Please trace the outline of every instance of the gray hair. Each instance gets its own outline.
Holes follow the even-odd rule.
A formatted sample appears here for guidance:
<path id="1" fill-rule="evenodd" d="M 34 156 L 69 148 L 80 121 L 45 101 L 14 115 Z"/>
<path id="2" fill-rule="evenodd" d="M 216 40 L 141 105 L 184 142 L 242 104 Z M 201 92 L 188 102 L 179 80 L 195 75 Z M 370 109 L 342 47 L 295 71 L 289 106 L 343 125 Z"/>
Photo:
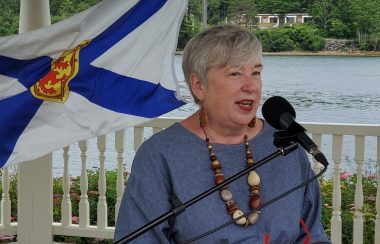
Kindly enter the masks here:
<path id="1" fill-rule="evenodd" d="M 209 69 L 214 66 L 222 68 L 228 65 L 235 66 L 239 66 L 260 60 L 262 55 L 262 47 L 259 41 L 255 35 L 249 31 L 233 25 L 217 25 L 201 32 L 192 38 L 187 44 L 184 50 L 183 56 L 182 67 L 185 79 L 190 89 L 191 89 L 189 78 L 191 73 L 193 72 L 197 73 L 200 77 L 202 84 L 207 85 L 208 82 L 207 75 Z M 198 100 L 191 91 L 194 98 L 195 102 L 198 103 Z"/>

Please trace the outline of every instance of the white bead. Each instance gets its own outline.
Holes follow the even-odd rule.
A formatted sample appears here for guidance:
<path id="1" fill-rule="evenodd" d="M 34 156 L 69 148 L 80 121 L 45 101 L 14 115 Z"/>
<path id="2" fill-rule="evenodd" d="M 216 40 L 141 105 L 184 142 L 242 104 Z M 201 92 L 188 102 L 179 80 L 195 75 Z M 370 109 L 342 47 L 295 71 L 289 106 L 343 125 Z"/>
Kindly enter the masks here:
<path id="1" fill-rule="evenodd" d="M 259 218 L 259 212 L 257 211 L 253 213 L 252 212 L 249 216 L 248 214 L 248 220 L 251 225 L 255 224 L 258 220 Z"/>
<path id="2" fill-rule="evenodd" d="M 220 192 L 221 196 L 221 198 L 224 199 L 222 200 L 226 202 L 232 200 L 232 194 L 229 190 L 225 189 L 224 189 Z"/>
<path id="3" fill-rule="evenodd" d="M 250 171 L 248 178 L 248 184 L 251 186 L 258 186 L 260 183 L 260 178 L 258 174 L 254 171 Z"/>
<path id="4" fill-rule="evenodd" d="M 232 218 L 235 219 L 245 214 L 240 210 L 236 210 L 233 214 Z M 235 222 L 237 224 L 241 225 L 245 225 L 245 224 L 247 221 L 246 217 L 244 217 L 240 219 Z"/>

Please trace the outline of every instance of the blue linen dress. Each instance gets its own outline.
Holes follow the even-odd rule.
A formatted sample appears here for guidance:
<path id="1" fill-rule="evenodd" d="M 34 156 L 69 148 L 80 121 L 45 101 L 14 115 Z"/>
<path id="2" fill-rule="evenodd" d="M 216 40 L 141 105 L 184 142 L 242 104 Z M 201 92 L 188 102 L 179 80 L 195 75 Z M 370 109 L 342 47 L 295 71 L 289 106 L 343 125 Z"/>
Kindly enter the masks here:
<path id="1" fill-rule="evenodd" d="M 114 240 L 118 240 L 154 219 L 170 210 L 171 206 L 167 199 L 170 194 L 175 193 L 182 202 L 186 202 L 204 191 L 214 186 L 214 174 L 210 167 L 210 160 L 206 142 L 186 129 L 181 124 L 177 123 L 154 135 L 143 144 L 136 154 L 132 167 L 132 171 L 126 186 L 119 212 L 115 233 Z M 311 243 L 330 243 L 321 224 L 321 201 L 318 181 L 312 183 L 298 190 L 276 202 L 262 209 L 258 222 L 248 227 L 244 227 L 234 224 L 224 228 L 217 232 L 192 243 L 264 243 L 265 238 L 270 239 L 269 243 L 303 243 L 307 235 L 300 224 L 300 219 L 304 220 L 308 228 Z M 260 167 L 256 171 L 261 177 L 260 192 L 262 203 L 272 199 L 313 176 L 309 161 L 304 150 L 300 148 L 286 156 L 281 156 Z M 192 238 L 231 220 L 227 213 L 225 204 L 221 198 L 219 192 L 216 192 L 188 208 L 181 214 L 177 216 L 173 231 L 173 243 L 180 243 Z M 216 156 L 222 165 L 222 171 L 226 179 L 245 168 L 246 156 L 244 143 L 231 145 L 217 144 L 213 145 Z M 265 122 L 263 130 L 254 138 L 249 141 L 254 161 L 257 162 L 272 153 L 277 149 L 273 144 L 273 134 L 276 130 Z M 229 185 L 234 200 L 243 212 L 249 212 L 249 187 L 247 183 L 247 177 L 243 177 Z M 165 222 L 137 238 L 131 243 L 170 243 L 166 236 L 170 225 Z"/>

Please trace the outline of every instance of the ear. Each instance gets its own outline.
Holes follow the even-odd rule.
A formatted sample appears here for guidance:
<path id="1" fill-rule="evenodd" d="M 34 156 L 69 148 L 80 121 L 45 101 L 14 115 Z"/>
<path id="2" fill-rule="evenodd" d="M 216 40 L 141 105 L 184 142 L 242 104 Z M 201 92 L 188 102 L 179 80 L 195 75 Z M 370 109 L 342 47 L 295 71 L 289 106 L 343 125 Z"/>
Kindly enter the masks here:
<path id="1" fill-rule="evenodd" d="M 204 89 L 204 85 L 202 84 L 201 79 L 198 73 L 192 72 L 190 75 L 189 79 L 191 88 L 191 90 L 194 95 L 198 100 L 202 100 L 203 98 Z"/>

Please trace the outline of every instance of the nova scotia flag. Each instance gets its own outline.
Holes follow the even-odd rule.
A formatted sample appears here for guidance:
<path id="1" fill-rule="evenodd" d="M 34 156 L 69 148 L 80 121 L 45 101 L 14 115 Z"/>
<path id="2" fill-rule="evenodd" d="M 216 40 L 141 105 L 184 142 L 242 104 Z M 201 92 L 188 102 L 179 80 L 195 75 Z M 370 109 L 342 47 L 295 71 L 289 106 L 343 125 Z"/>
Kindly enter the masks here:
<path id="1" fill-rule="evenodd" d="M 97 5 L 79 14 L 51 26 L 23 34 L 0 38 L 0 168 L 13 164 L 38 158 L 52 151 L 80 140 L 87 139 L 141 123 L 170 111 L 184 104 L 178 97 L 178 83 L 175 75 L 173 58 L 182 17 L 187 4 L 186 0 L 105 0 Z"/>

